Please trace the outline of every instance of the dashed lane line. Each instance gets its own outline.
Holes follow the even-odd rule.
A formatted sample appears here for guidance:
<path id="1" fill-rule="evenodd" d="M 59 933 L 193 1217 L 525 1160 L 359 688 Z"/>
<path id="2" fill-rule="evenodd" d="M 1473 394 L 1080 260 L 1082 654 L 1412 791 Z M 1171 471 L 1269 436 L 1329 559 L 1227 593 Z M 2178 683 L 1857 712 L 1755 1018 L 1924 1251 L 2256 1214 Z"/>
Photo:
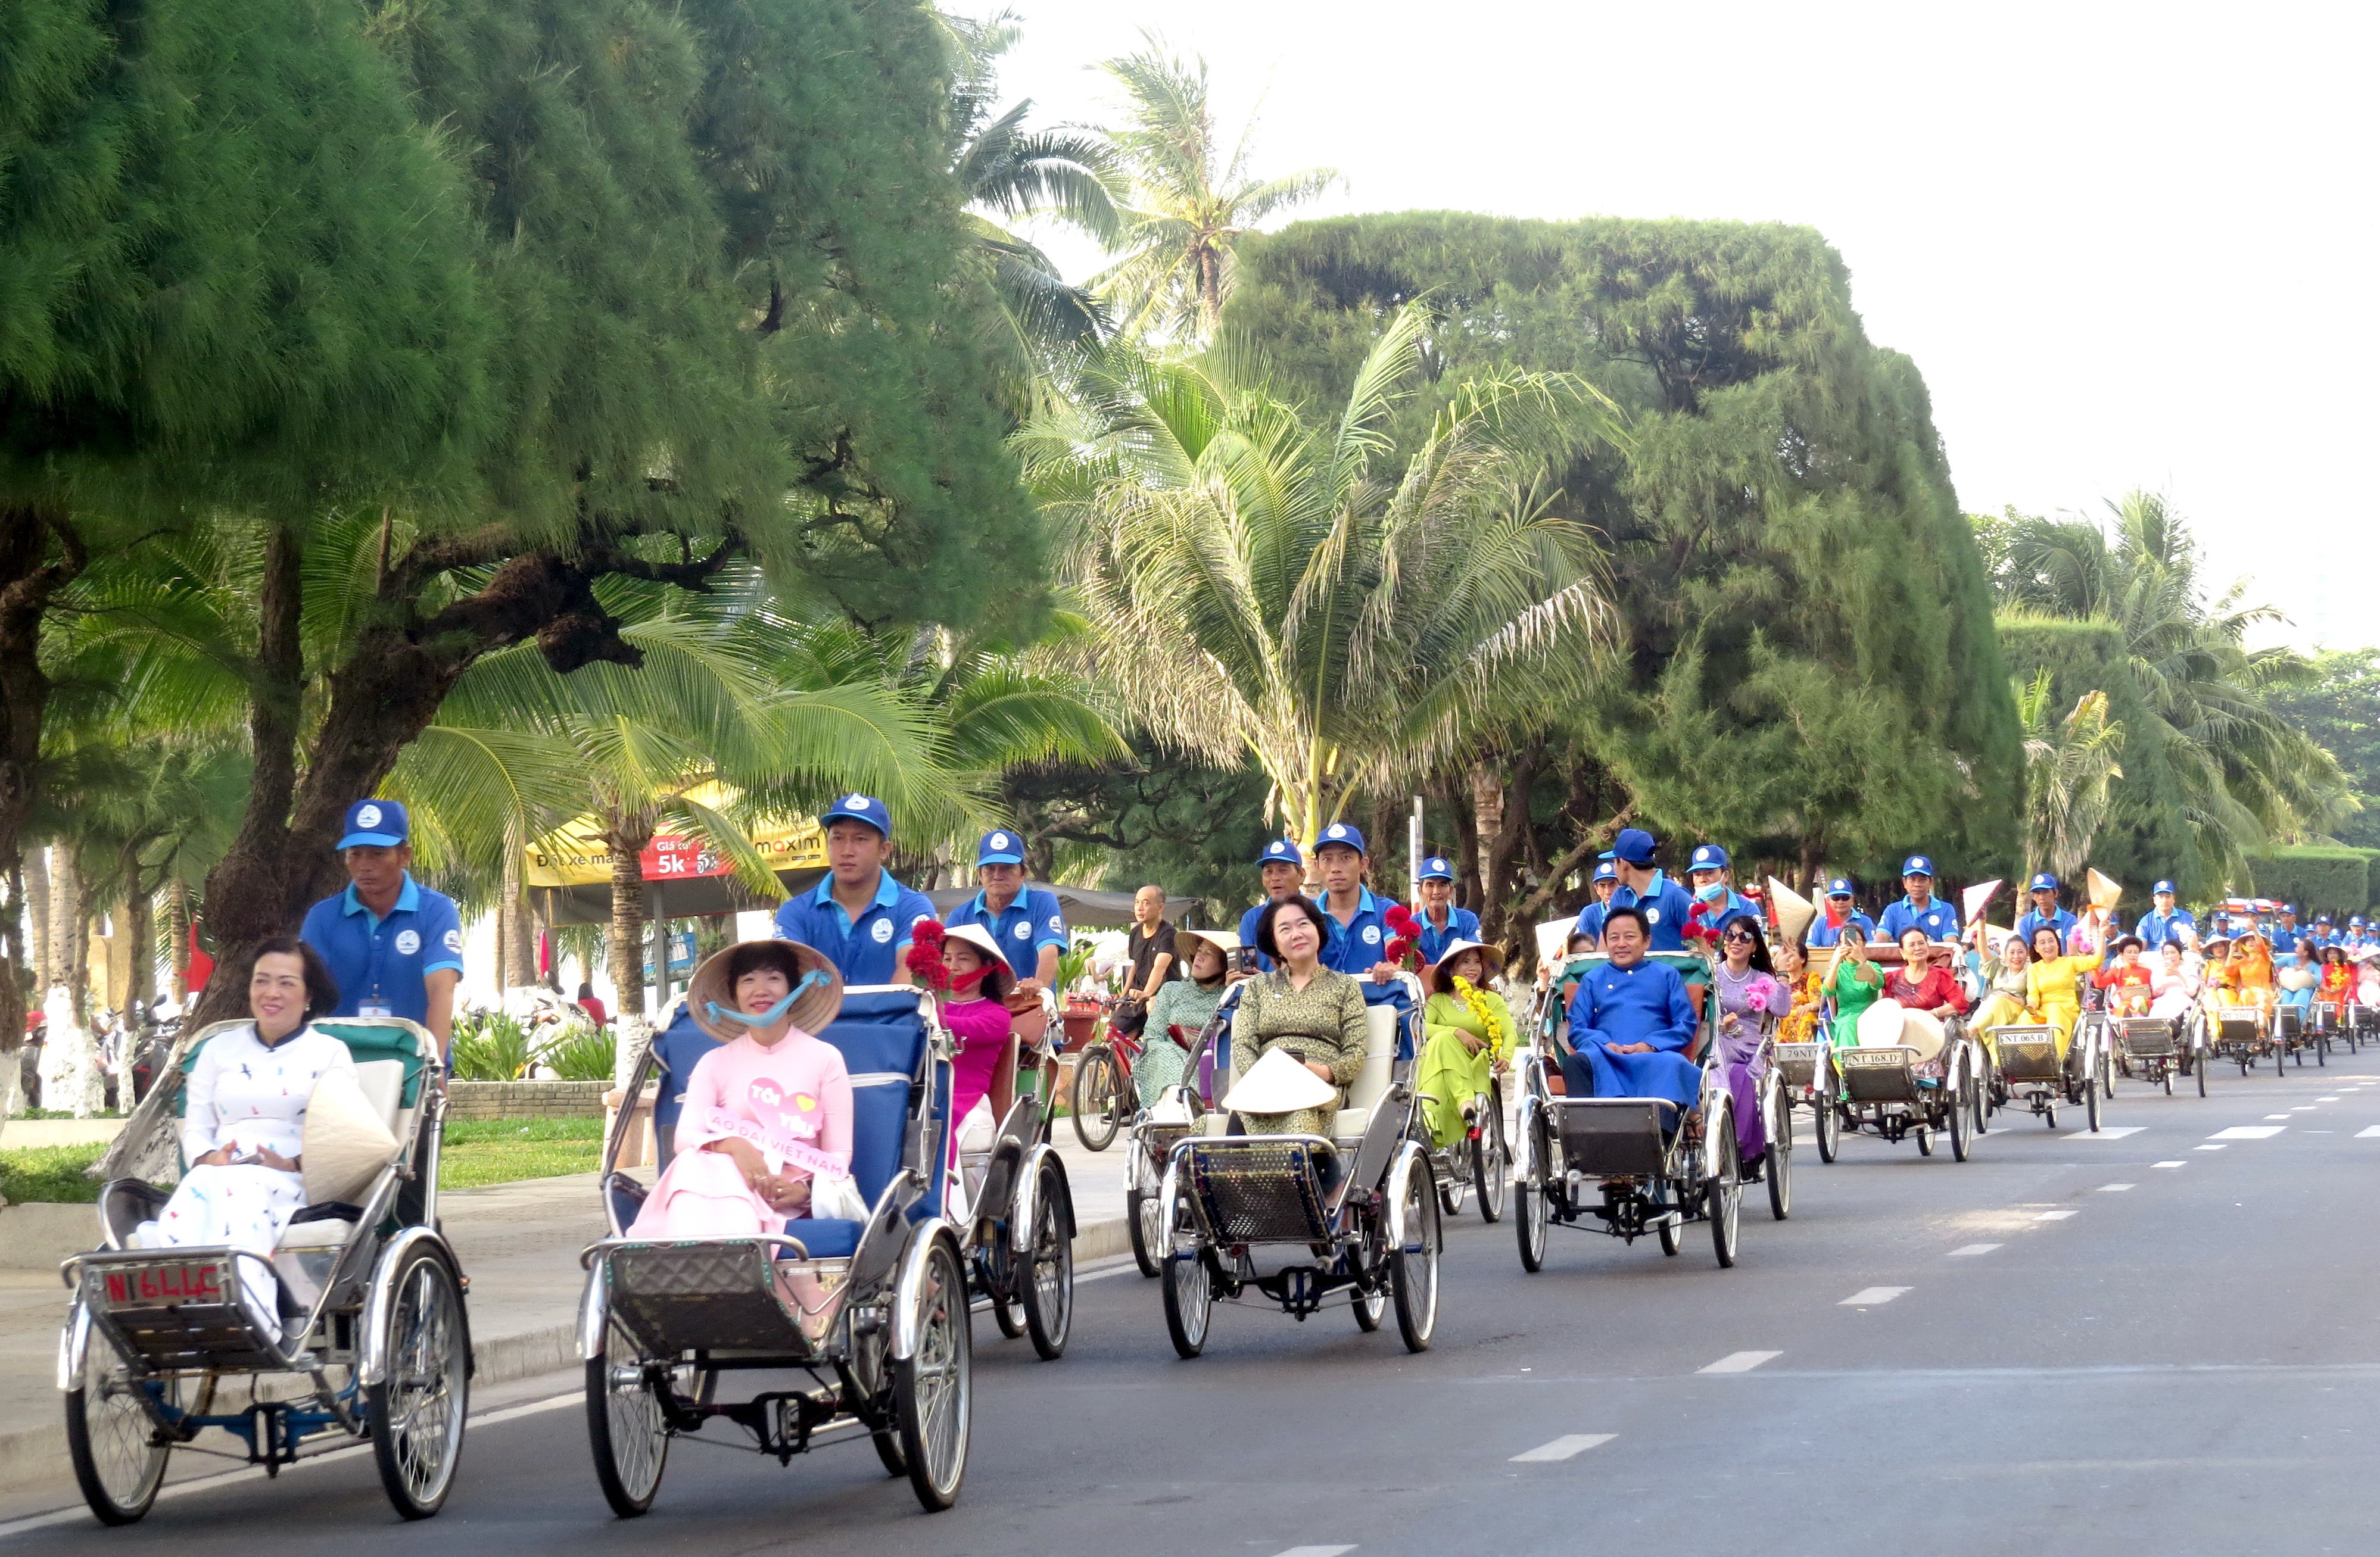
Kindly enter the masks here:
<path id="1" fill-rule="evenodd" d="M 1949 1257 L 1973 1257 L 1985 1254 L 2003 1247 L 2000 1243 L 1992 1242 L 1965 1245 L 1949 1251 Z"/>
<path id="2" fill-rule="evenodd" d="M 1585 1451 L 1612 1441 L 1618 1435 L 1611 1433 L 1591 1433 L 1565 1435 L 1513 1456 L 1509 1463 L 1549 1463 L 1568 1460 Z"/>
<path id="3" fill-rule="evenodd" d="M 2380 1138 L 2380 1125 L 2374 1125 L 2366 1128 L 2357 1132 L 2356 1139 L 2368 1139 Z"/>
<path id="4" fill-rule="evenodd" d="M 2151 1166 L 2157 1169 L 2172 1169 L 2185 1165 L 2184 1160 L 2166 1160 L 2154 1163 Z"/>
<path id="5" fill-rule="evenodd" d="M 2208 1141 L 2242 1141 L 2269 1139 L 2283 1132 L 2283 1126 L 2265 1124 L 2262 1125 L 2230 1127 L 2214 1133 L 2208 1137 Z"/>
<path id="6" fill-rule="evenodd" d="M 2136 1184 L 2126 1182 L 2117 1182 L 2101 1186 L 2099 1192 L 2119 1192 L 2131 1190 L 2136 1188 Z"/>
<path id="7" fill-rule="evenodd" d="M 2039 1222 L 2059 1221 L 2070 1218 L 2078 1213 L 2074 1209 L 2070 1208 L 2042 1212 L 2035 1214 L 2033 1220 Z"/>
<path id="8" fill-rule="evenodd" d="M 1783 1354 L 1778 1350 L 1744 1350 L 1731 1353 L 1697 1370 L 1704 1374 L 1729 1374 L 1748 1372 Z"/>
<path id="9" fill-rule="evenodd" d="M 1888 1303 L 1912 1289 L 1909 1286 L 1877 1285 L 1864 1288 L 1841 1301 L 1839 1306 L 1874 1306 Z"/>
<path id="10" fill-rule="evenodd" d="M 2142 1132 L 2146 1127 L 2131 1126 L 2103 1128 L 2095 1131 L 2085 1129 L 2065 1132 L 2066 1139 L 2081 1139 L 2108 1141 L 2119 1139 Z"/>
<path id="11" fill-rule="evenodd" d="M 2227 1148 L 2222 1144 L 2200 1144 L 2193 1149 L 2204 1152 L 2218 1152 Z"/>

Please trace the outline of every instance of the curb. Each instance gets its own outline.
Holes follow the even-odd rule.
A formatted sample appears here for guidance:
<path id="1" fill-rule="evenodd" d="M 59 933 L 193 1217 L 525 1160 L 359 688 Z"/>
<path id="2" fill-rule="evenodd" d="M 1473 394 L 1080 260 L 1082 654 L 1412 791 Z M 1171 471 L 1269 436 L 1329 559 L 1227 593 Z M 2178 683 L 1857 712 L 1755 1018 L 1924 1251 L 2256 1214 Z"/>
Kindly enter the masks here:
<path id="1" fill-rule="evenodd" d="M 576 1319 L 478 1341 L 473 1346 L 474 1386 L 494 1385 L 577 1367 Z M 71 1481 L 62 1411 L 55 1409 L 46 1426 L 0 1431 L 0 1484 L 19 1490 L 44 1481 Z M 1079 1225 L 1072 1245 L 1075 1261 L 1079 1264 L 1130 1251 L 1130 1235 L 1126 1220 L 1119 1217 Z"/>

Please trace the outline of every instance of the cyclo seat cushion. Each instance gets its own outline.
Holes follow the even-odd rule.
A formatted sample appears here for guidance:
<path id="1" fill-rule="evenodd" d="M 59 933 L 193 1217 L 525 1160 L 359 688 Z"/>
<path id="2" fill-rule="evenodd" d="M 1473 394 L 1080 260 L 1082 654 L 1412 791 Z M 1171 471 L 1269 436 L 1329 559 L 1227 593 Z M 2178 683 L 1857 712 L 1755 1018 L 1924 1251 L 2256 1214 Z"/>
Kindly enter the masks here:
<path id="1" fill-rule="evenodd" d="M 784 1230 L 788 1236 L 800 1239 L 808 1255 L 814 1259 L 846 1258 L 855 1253 L 861 1234 L 867 1224 L 855 1220 L 804 1217 L 788 1220 Z"/>
<path id="2" fill-rule="evenodd" d="M 840 1014 L 820 1036 L 842 1052 L 851 1081 L 854 1109 L 852 1174 L 860 1194 L 872 1207 L 902 1167 L 911 1086 L 923 1058 L 927 1032 L 919 991 L 847 989 Z M 843 1258 L 854 1253 L 864 1222 L 801 1217 L 787 1222 L 786 1235 L 799 1238 L 813 1258 Z M 940 1176 L 929 1174 L 936 1182 L 929 1199 L 938 1199 Z"/>

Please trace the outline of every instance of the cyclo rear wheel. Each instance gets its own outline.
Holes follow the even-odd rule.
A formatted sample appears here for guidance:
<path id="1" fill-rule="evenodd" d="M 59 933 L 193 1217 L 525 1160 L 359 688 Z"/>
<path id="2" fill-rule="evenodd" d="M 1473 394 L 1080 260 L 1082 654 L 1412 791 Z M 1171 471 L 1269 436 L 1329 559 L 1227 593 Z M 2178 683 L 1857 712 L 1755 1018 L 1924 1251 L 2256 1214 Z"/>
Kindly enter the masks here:
<path id="1" fill-rule="evenodd" d="M 1470 1141 L 1475 1190 L 1478 1197 L 1480 1215 L 1484 1223 L 1493 1224 L 1502 1217 L 1511 1167 L 1510 1148 L 1504 1127 L 1500 1092 L 1492 1084 L 1487 1097 L 1487 1116 L 1479 1121 L 1477 1133 Z"/>
<path id="2" fill-rule="evenodd" d="M 1185 1360 L 1199 1357 L 1208 1334 L 1213 1300 L 1211 1279 L 1201 1255 L 1196 1250 L 1174 1250 L 1165 1257 L 1161 1293 L 1169 1336 L 1178 1355 Z"/>
<path id="3" fill-rule="evenodd" d="M 388 1334 L 383 1339 L 388 1375 L 366 1392 L 375 1459 L 385 1491 L 401 1515 L 414 1520 L 436 1515 L 451 1490 L 467 1421 L 469 1353 L 465 1317 L 453 1273 L 437 1252 L 424 1247 L 407 1256 L 394 1280 Z"/>
<path id="4" fill-rule="evenodd" d="M 1550 1215 L 1549 1195 L 1543 1177 L 1549 1171 L 1550 1153 L 1546 1147 L 1546 1127 L 1541 1116 L 1533 1118 L 1513 1184 L 1516 1239 L 1524 1272 L 1534 1274 L 1543 1269 Z"/>
<path id="5" fill-rule="evenodd" d="M 1765 1175 L 1773 1219 L 1782 1221 L 1790 1217 L 1791 1200 L 1791 1171 L 1794 1125 L 1791 1103 L 1780 1086 L 1772 1083 L 1767 1094 L 1769 1101 L 1768 1141 Z"/>

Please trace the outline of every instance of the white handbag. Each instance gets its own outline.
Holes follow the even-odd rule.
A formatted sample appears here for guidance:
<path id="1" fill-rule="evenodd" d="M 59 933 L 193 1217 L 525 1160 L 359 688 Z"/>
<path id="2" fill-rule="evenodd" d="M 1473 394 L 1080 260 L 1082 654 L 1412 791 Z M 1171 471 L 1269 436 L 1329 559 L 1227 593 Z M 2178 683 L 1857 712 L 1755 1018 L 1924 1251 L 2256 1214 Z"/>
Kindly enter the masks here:
<path id="1" fill-rule="evenodd" d="M 808 1215 L 818 1219 L 866 1221 L 872 1209 L 861 1195 L 854 1177 L 848 1174 L 821 1175 L 813 1177 Z"/>

